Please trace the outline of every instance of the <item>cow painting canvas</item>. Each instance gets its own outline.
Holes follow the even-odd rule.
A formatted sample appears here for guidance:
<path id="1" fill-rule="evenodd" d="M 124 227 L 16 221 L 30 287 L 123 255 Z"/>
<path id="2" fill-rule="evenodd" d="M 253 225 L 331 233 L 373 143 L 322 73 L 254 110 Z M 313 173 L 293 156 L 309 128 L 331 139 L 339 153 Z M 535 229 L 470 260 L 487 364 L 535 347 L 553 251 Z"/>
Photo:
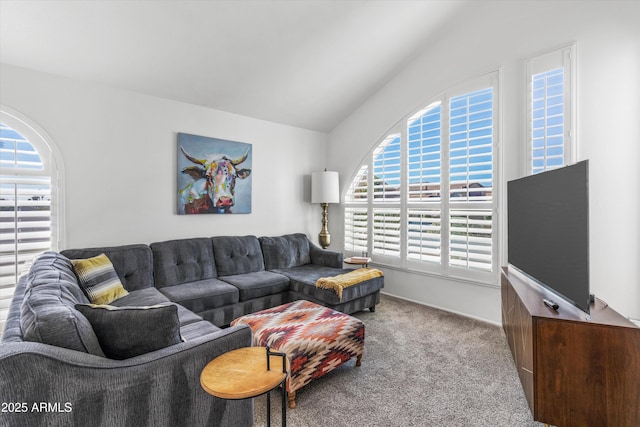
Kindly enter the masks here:
<path id="1" fill-rule="evenodd" d="M 193 214 L 230 213 L 245 214 L 251 212 L 251 181 L 252 159 L 252 145 L 245 143 L 182 133 L 178 133 L 177 154 L 178 169 L 177 184 L 178 191 L 177 198 L 177 208 L 178 214 Z"/>

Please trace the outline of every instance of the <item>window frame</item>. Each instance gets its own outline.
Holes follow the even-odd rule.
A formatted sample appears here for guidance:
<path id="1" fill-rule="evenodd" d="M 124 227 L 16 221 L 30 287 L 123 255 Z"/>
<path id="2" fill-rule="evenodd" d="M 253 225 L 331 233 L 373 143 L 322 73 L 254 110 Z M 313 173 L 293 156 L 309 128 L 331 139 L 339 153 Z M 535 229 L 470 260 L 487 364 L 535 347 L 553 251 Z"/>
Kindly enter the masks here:
<path id="1" fill-rule="evenodd" d="M 576 131 L 576 80 L 577 48 L 576 43 L 572 43 L 528 58 L 524 60 L 525 78 L 524 86 L 526 103 L 524 122 L 526 147 L 523 169 L 526 175 L 534 174 L 533 161 L 533 143 L 532 132 L 533 128 L 532 105 L 532 80 L 533 76 L 559 68 L 563 68 L 563 138 L 563 165 L 549 168 L 545 165 L 541 171 L 553 169 L 575 163 L 578 157 Z"/>
<path id="2" fill-rule="evenodd" d="M 366 208 L 369 218 L 373 219 L 374 209 L 395 208 L 400 209 L 400 255 L 395 257 L 373 253 L 373 221 L 369 219 L 367 238 L 367 250 L 374 264 L 453 279 L 494 286 L 498 284 L 500 255 L 498 246 L 500 230 L 500 225 L 498 213 L 501 170 L 500 146 L 501 134 L 501 73 L 498 69 L 462 84 L 454 86 L 425 102 L 421 107 L 413 110 L 393 126 L 376 142 L 363 161 L 357 166 L 342 194 L 343 232 L 345 237 L 343 248 L 345 255 L 359 255 L 358 248 L 347 244 L 353 240 L 348 229 L 347 218 L 347 211 L 356 208 Z M 440 126 L 440 188 L 449 188 L 449 100 L 476 91 L 492 87 L 492 198 L 490 203 L 451 201 L 449 194 L 435 202 L 409 200 L 408 165 L 408 121 L 420 112 L 439 103 L 441 107 Z M 492 214 L 491 243 L 492 251 L 490 272 L 452 266 L 449 260 L 449 218 L 451 210 L 462 207 L 472 209 L 488 206 Z M 389 136 L 395 134 L 401 134 L 401 180 L 400 201 L 388 203 L 373 200 L 371 189 L 365 201 L 349 201 L 348 196 L 352 194 L 356 186 L 356 180 L 361 179 L 363 170 L 374 171 L 374 154 L 378 148 Z M 435 263 L 409 258 L 408 253 L 409 236 L 408 214 L 419 209 L 440 212 L 440 263 Z M 373 189 L 373 173 L 367 173 L 368 188 Z"/>
<path id="3" fill-rule="evenodd" d="M 64 208 L 65 204 L 64 197 L 64 169 L 62 158 L 53 141 L 40 127 L 19 113 L 4 105 L 0 105 L 0 122 L 9 127 L 25 138 L 37 151 L 42 163 L 43 169 L 30 169 L 26 168 L 10 169 L 3 175 L 18 177 L 46 177 L 50 178 L 51 198 L 50 212 L 51 220 L 51 237 L 50 250 L 59 251 L 64 245 Z M 29 267 L 30 262 L 26 262 L 18 273 L 18 278 Z M 0 335 L 4 327 L 4 316 L 0 316 Z M 6 312 L 7 308 L 0 307 L 0 311 Z"/>

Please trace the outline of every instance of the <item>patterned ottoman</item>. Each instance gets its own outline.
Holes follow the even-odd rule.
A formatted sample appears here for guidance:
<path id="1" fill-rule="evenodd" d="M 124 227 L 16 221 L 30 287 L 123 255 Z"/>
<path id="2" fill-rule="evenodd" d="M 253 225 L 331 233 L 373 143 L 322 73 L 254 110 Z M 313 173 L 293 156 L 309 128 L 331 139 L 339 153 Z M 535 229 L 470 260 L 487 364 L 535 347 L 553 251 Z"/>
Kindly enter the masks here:
<path id="1" fill-rule="evenodd" d="M 357 357 L 356 366 L 361 366 L 361 358 L 364 351 L 364 324 L 359 320 L 349 315 L 303 300 L 299 300 L 273 308 L 261 311 L 235 319 L 230 325 L 245 324 L 252 328 L 253 346 L 269 346 L 274 350 L 286 353 L 290 363 L 290 369 L 286 385 L 290 409 L 295 408 L 296 391 L 314 379 L 322 376 L 354 357 Z"/>

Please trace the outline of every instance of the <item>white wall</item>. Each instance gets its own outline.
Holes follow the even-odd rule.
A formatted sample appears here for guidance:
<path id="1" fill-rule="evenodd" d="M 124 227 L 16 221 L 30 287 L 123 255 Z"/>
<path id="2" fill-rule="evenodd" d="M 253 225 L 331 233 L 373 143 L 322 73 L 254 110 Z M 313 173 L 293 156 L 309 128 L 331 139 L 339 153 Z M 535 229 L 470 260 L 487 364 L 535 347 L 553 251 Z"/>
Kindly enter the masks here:
<path id="1" fill-rule="evenodd" d="M 341 185 L 344 192 L 357 167 L 373 146 L 396 123 L 412 110 L 424 105 L 434 96 L 451 86 L 492 70 L 500 69 L 502 81 L 501 154 L 502 172 L 500 183 L 524 175 L 523 163 L 525 144 L 524 117 L 525 89 L 523 59 L 572 43 L 577 42 L 578 73 L 577 138 L 578 160 L 590 159 L 591 288 L 593 293 L 624 315 L 640 319 L 640 193 L 637 186 L 640 181 L 640 82 L 640 2 L 503 2 L 477 1 L 472 3 L 438 39 L 426 43 L 413 62 L 330 133 L 328 165 L 341 173 Z M 500 322 L 500 304 L 499 289 L 408 273 L 388 269 L 385 292 L 495 322 Z M 506 264 L 505 237 L 502 232 L 501 261 Z M 334 208 L 331 214 L 335 223 L 340 223 L 341 210 Z M 335 245 L 342 245 L 343 236 L 341 231 L 335 238 Z"/>
<path id="2" fill-rule="evenodd" d="M 126 91 L 53 76 L 2 64 L 0 70 L 0 103 L 33 121 L 51 137 L 61 153 L 65 168 L 66 220 L 64 248 L 153 242 L 167 239 L 219 235 L 277 235 L 292 232 L 304 232 L 316 242 L 321 225 L 320 206 L 310 205 L 310 174 L 325 167 L 327 134 L 282 125 Z M 249 143 L 253 144 L 252 183 L 252 213 L 232 215 L 176 215 L 177 132 L 188 133 Z"/>

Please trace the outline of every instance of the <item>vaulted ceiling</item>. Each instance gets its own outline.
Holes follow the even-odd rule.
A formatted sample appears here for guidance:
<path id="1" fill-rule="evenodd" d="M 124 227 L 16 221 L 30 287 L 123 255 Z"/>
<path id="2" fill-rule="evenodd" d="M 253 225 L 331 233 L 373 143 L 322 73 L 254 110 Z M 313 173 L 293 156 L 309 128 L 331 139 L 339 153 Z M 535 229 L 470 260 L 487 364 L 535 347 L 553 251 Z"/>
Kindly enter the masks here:
<path id="1" fill-rule="evenodd" d="M 329 132 L 408 63 L 422 47 L 432 42 L 466 2 L 437 0 L 408 1 L 268 0 L 205 1 L 175 0 L 153 1 L 0 0 L 0 62 L 39 71 L 138 92 L 307 129 Z"/>

